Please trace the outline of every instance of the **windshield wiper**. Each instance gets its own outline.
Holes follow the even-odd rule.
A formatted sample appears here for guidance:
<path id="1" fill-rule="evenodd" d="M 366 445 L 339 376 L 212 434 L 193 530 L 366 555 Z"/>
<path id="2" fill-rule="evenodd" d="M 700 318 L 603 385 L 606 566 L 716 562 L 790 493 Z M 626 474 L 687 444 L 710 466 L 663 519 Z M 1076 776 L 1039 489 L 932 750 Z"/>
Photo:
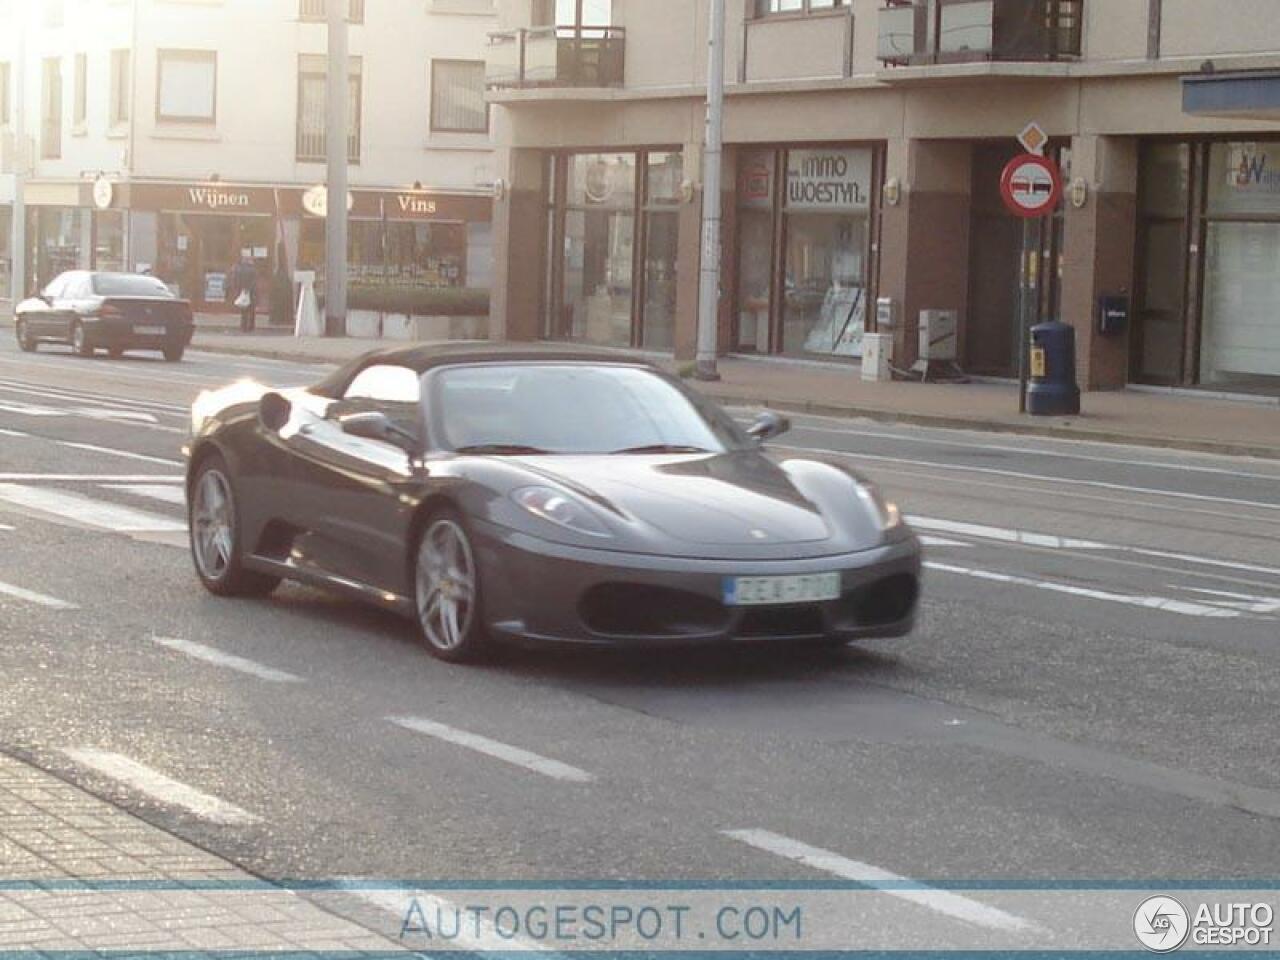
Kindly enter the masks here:
<path id="1" fill-rule="evenodd" d="M 493 456 L 499 456 L 548 455 L 550 451 L 531 446 L 515 444 L 494 444 L 473 445 L 459 448 L 454 452 L 462 455 Z"/>
<path id="2" fill-rule="evenodd" d="M 655 444 L 613 451 L 614 455 L 677 454 L 698 454 L 711 453 L 712 451 L 702 447 L 691 445 L 667 444 Z"/>

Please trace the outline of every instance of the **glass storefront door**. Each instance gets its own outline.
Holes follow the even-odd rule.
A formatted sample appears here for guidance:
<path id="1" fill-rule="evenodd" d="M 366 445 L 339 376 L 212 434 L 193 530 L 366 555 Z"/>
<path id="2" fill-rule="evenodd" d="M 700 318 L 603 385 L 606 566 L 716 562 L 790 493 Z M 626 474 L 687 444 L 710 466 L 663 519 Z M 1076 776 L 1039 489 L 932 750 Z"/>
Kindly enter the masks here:
<path id="1" fill-rule="evenodd" d="M 1188 144 L 1164 143 L 1147 145 L 1142 153 L 1138 240 L 1138 274 L 1131 345 L 1132 378 L 1144 382 L 1171 385 L 1183 382 L 1184 368 L 1188 240 L 1192 154 Z"/>
<path id="2" fill-rule="evenodd" d="M 551 169 L 546 335 L 551 338 L 622 347 L 639 346 L 662 351 L 674 348 L 679 251 L 680 209 L 683 199 L 683 160 L 679 151 L 649 151 L 634 153 L 586 153 L 555 156 Z"/>

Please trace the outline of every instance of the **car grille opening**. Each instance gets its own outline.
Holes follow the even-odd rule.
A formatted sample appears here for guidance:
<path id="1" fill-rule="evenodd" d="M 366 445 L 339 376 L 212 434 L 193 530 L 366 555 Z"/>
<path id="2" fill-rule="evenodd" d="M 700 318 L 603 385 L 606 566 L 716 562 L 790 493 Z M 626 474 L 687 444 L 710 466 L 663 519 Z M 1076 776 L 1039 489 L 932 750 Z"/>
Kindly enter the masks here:
<path id="1" fill-rule="evenodd" d="M 674 589 L 647 585 L 605 584 L 591 588 L 584 596 L 580 604 L 579 614 L 587 628 L 596 635 L 619 638 L 686 638 L 718 633 L 726 629 L 728 614 L 724 607 L 714 599 Z"/>
<path id="2" fill-rule="evenodd" d="M 742 638 L 778 638 L 822 636 L 826 631 L 821 609 L 813 605 L 803 606 L 771 607 L 748 608 L 744 613 L 737 632 Z"/>
<path id="3" fill-rule="evenodd" d="M 844 605 L 856 626 L 867 627 L 883 626 L 896 623 L 910 616 L 916 604 L 919 593 L 919 584 L 916 575 L 904 573 L 885 578 L 859 588 L 845 598 Z"/>

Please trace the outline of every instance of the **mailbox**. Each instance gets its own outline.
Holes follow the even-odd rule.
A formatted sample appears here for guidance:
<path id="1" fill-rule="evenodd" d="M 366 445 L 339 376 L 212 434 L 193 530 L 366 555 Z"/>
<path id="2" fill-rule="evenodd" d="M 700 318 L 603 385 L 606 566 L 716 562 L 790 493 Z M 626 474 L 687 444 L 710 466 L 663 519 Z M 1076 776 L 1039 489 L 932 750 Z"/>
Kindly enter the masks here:
<path id="1" fill-rule="evenodd" d="M 1128 296 L 1122 295 L 1106 295 L 1101 297 L 1099 301 L 1098 328 L 1100 334 L 1110 336 L 1124 334 L 1128 329 L 1130 313 L 1130 300 Z"/>

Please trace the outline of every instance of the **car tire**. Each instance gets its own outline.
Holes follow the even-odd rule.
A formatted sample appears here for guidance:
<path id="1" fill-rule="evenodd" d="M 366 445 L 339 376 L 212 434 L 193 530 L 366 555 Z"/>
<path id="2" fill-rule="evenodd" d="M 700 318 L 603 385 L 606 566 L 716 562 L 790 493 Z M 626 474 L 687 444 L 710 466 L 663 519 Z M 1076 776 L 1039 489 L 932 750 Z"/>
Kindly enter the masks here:
<path id="1" fill-rule="evenodd" d="M 166 362 L 173 363 L 181 362 L 184 356 L 185 351 L 185 347 L 179 346 L 175 347 L 167 347 L 163 349 L 163 355 Z"/>
<path id="2" fill-rule="evenodd" d="M 461 515 L 450 507 L 433 512 L 427 520 L 415 545 L 413 574 L 415 619 L 423 643 L 433 656 L 448 663 L 475 662 L 487 652 L 488 638 L 482 614 L 482 594 L 479 569 L 468 528 Z"/>
<path id="3" fill-rule="evenodd" d="M 206 589 L 215 595 L 225 597 L 267 595 L 279 585 L 281 579 L 245 569 L 243 565 L 244 554 L 240 533 L 233 481 L 223 458 L 216 454 L 208 457 L 199 466 L 188 494 L 188 516 L 189 538 L 196 573 Z"/>
<path id="4" fill-rule="evenodd" d="M 18 318 L 15 327 L 15 333 L 19 347 L 24 352 L 35 352 L 38 348 L 38 342 L 34 336 L 29 333 L 26 320 L 22 318 Z"/>
<path id="5" fill-rule="evenodd" d="M 90 341 L 82 323 L 78 321 L 74 323 L 72 330 L 72 347 L 76 354 L 82 357 L 93 357 L 96 351 Z"/>

